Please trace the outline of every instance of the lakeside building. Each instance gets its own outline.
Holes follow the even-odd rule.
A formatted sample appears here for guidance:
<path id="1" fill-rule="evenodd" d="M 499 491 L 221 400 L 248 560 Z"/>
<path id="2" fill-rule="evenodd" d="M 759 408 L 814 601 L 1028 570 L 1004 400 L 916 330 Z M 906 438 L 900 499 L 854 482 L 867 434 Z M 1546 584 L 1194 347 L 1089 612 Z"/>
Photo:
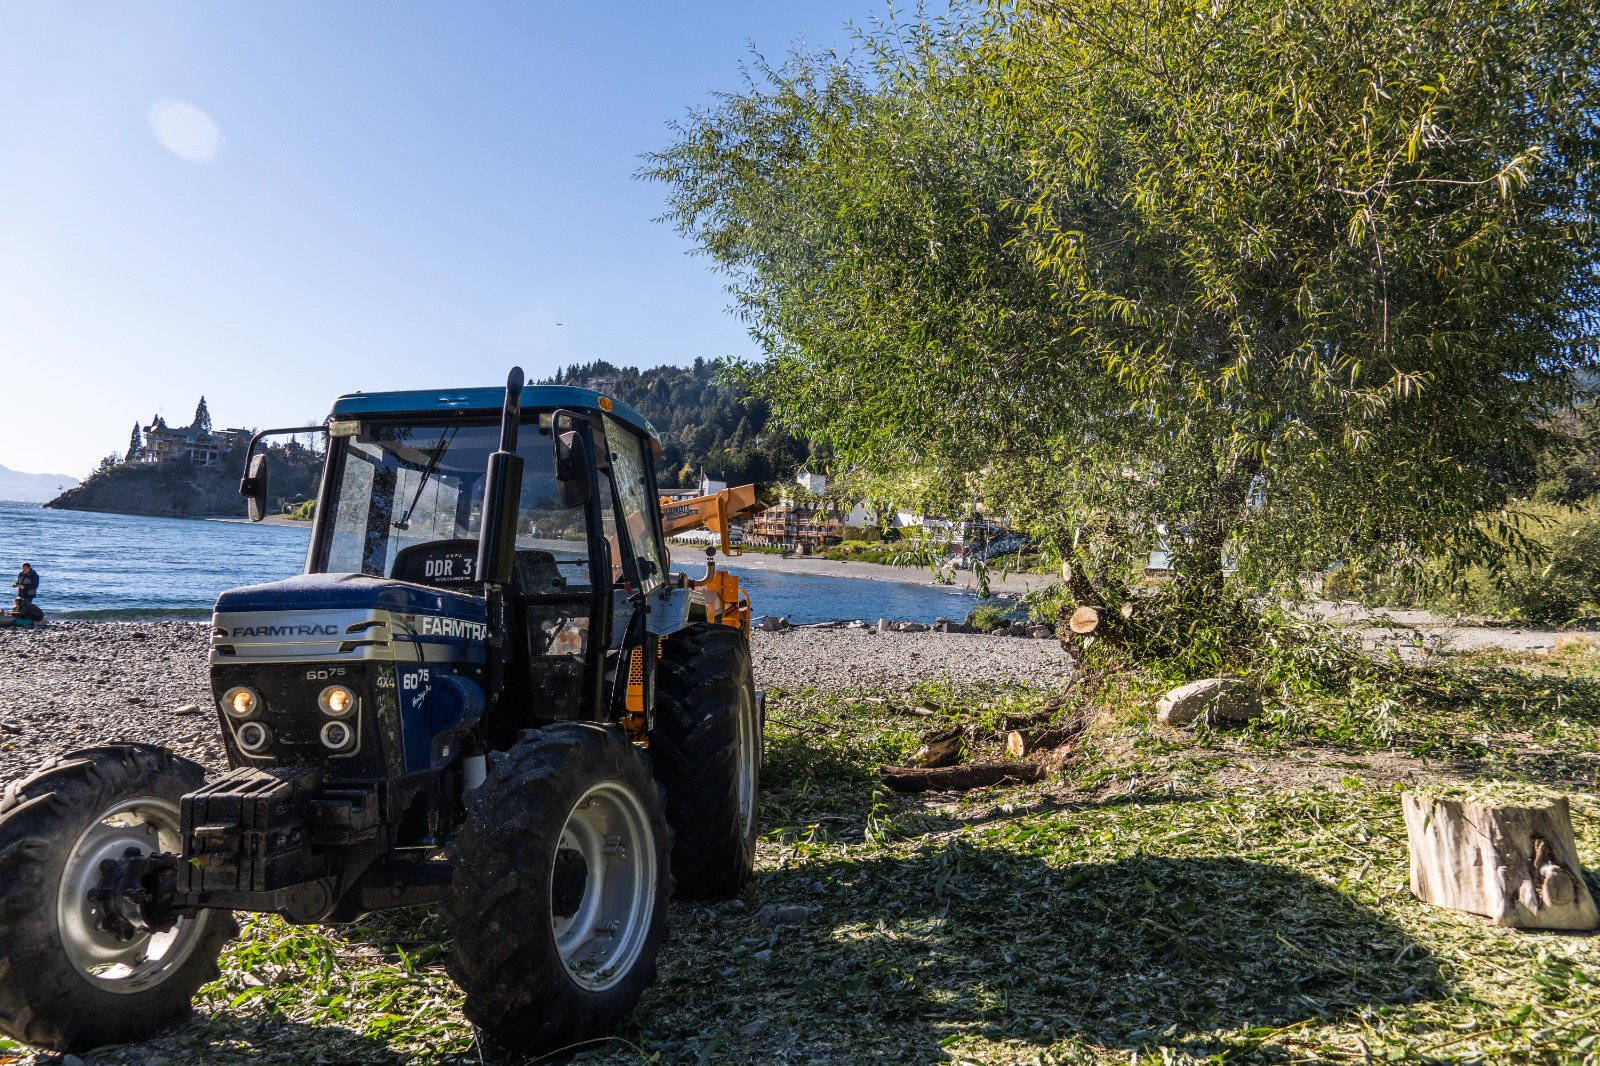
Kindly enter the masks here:
<path id="1" fill-rule="evenodd" d="M 876 531 L 888 527 L 932 544 L 943 544 L 963 556 L 969 543 L 976 543 L 981 551 L 997 541 L 1013 537 L 1002 523 L 974 518 L 948 519 L 905 510 L 883 511 L 829 490 L 829 478 L 803 467 L 796 472 L 793 484 L 781 487 L 778 501 L 732 525 L 730 540 L 758 547 L 779 548 L 803 554 L 822 553 L 846 540 L 877 539 Z M 693 489 L 662 490 L 662 497 L 673 500 L 712 495 L 728 487 L 726 481 L 702 471 L 699 484 Z M 687 543 L 713 543 L 719 538 L 705 530 L 673 536 L 672 540 Z"/>
<path id="2" fill-rule="evenodd" d="M 157 463 L 178 459 L 186 459 L 196 465 L 204 467 L 218 462 L 227 451 L 250 436 L 250 430 L 238 428 L 215 430 L 195 426 L 176 428 L 169 427 L 158 414 L 148 426 L 143 427 L 143 444 L 137 457 L 139 461 Z"/>
<path id="3" fill-rule="evenodd" d="M 744 540 L 753 545 L 785 548 L 807 553 L 821 551 L 844 541 L 848 529 L 875 527 L 879 521 L 877 513 L 862 503 L 827 494 L 827 478 L 802 467 L 796 474 L 794 486 L 785 490 L 778 502 L 750 517 L 743 525 Z"/>

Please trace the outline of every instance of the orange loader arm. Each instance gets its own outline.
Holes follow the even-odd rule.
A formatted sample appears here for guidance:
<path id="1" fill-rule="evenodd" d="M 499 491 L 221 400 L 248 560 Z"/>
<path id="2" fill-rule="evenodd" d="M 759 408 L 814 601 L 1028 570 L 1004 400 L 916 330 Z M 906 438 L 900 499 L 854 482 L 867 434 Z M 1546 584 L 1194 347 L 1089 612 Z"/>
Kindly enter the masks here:
<path id="1" fill-rule="evenodd" d="M 742 553 L 732 548 L 729 539 L 730 520 L 739 515 L 759 508 L 756 485 L 749 484 L 726 489 L 714 494 L 682 501 L 673 501 L 664 497 L 660 502 L 664 534 L 669 537 L 702 527 L 719 534 L 723 553 L 729 556 L 736 556 Z"/>

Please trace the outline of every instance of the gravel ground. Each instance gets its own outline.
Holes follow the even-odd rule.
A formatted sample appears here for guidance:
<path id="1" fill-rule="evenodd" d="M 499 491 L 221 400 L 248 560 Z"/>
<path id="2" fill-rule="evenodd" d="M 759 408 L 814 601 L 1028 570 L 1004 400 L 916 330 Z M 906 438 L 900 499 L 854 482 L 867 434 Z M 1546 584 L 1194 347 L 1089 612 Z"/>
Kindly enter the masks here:
<path id="1" fill-rule="evenodd" d="M 207 668 L 208 644 L 206 624 L 189 622 L 109 623 L 56 623 L 34 630 L 0 629 L 0 784 L 27 774 L 42 760 L 70 749 L 121 739 L 161 743 L 216 770 L 225 768 L 226 761 L 212 707 Z M 173 712 L 184 705 L 198 705 L 201 712 L 182 715 Z"/>
<path id="2" fill-rule="evenodd" d="M 1071 674 L 1071 662 L 1057 640 L 950 633 L 878 633 L 870 629 L 798 629 L 778 633 L 754 632 L 752 650 L 756 682 L 759 687 L 794 690 L 809 686 L 822 690 L 865 689 L 901 689 L 915 682 L 946 679 L 959 683 L 1023 682 L 1044 684 L 1064 682 Z"/>
<path id="3" fill-rule="evenodd" d="M 1486 648 L 1496 648 L 1511 652 L 1547 652 L 1563 640 L 1586 639 L 1600 643 L 1600 628 L 1592 624 L 1558 629 L 1554 628 L 1489 622 L 1481 619 L 1472 624 L 1421 610 L 1381 609 L 1368 610 L 1350 602 L 1318 601 L 1310 606 L 1309 613 L 1358 631 L 1365 646 L 1380 652 L 1395 651 L 1406 659 L 1415 661 L 1426 652 L 1468 652 Z"/>
<path id="4" fill-rule="evenodd" d="M 133 623 L 58 622 L 35 630 L 0 629 L 0 785 L 25 775 L 46 758 L 74 748 L 124 739 L 164 744 L 218 772 L 226 766 L 208 685 L 206 624 L 185 622 Z M 800 689 L 891 688 L 946 677 L 959 682 L 1060 681 L 1068 677 L 1069 663 L 1056 641 L 960 634 L 880 634 L 855 628 L 754 634 L 753 649 L 757 685 L 769 688 Z M 185 705 L 199 705 L 199 713 L 174 713 Z"/>

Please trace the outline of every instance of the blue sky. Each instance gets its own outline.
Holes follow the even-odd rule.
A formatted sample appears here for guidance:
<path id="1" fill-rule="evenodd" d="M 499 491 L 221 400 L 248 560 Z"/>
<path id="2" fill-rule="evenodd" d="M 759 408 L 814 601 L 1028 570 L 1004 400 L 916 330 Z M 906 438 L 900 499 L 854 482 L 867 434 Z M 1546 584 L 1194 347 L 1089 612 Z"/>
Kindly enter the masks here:
<path id="1" fill-rule="evenodd" d="M 537 378 L 570 363 L 598 359 L 644 366 L 753 350 L 716 277 L 657 216 L 664 190 L 633 178 L 639 153 L 668 143 L 667 121 L 738 85 L 749 44 L 776 59 L 797 39 L 817 48 L 847 41 L 846 24 L 882 13 L 878 0 L 818 0 L 806 3 L 662 3 L 178 2 L 0 2 L 0 466 L 80 477 L 108 452 L 125 448 L 131 424 L 157 413 L 185 425 L 203 393 L 218 424 L 262 426 L 320 420 L 333 396 L 344 391 L 496 383 L 514 362 Z"/>

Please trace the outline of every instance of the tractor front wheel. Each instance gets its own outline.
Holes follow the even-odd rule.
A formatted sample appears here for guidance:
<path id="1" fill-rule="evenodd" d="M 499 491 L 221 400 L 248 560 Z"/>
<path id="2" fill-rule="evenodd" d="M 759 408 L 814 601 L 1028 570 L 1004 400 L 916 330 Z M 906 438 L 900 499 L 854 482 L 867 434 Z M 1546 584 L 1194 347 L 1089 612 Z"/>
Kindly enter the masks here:
<path id="1" fill-rule="evenodd" d="M 33 1046 L 70 1052 L 147 1038 L 188 1011 L 195 990 L 218 975 L 217 960 L 224 943 L 238 932 L 230 912 L 204 911 L 151 932 L 110 928 L 96 894 L 103 880 L 102 864 L 131 856 L 181 852 L 179 800 L 204 784 L 203 768 L 164 749 L 138 743 L 78 750 L 47 762 L 41 770 L 8 786 L 0 800 L 0 1031 Z"/>
<path id="2" fill-rule="evenodd" d="M 509 751 L 490 754 L 485 782 L 466 794 L 467 820 L 447 849 L 454 877 L 440 911 L 454 939 L 447 967 L 465 993 L 465 1015 L 499 1041 L 525 1054 L 543 1055 L 604 1036 L 632 1008 L 653 979 L 671 891 L 670 840 L 657 790 L 641 755 L 620 730 L 589 723 L 565 722 L 523 732 Z"/>

